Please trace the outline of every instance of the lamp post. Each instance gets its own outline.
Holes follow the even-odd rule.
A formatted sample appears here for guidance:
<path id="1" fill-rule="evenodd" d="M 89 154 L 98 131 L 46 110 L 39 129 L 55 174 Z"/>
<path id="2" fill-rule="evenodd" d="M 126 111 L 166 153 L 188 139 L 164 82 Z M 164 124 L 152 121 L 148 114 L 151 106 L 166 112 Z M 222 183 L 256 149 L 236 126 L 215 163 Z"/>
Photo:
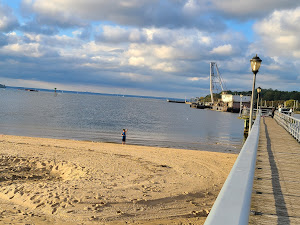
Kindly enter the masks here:
<path id="1" fill-rule="evenodd" d="M 259 86 L 257 89 L 258 96 L 257 103 L 257 111 L 258 113 L 259 106 L 259 102 L 260 98 L 259 100 L 261 89 Z"/>
<path id="2" fill-rule="evenodd" d="M 253 106 L 254 98 L 255 84 L 256 74 L 257 74 L 261 64 L 262 60 L 257 55 L 255 56 L 250 60 L 251 66 L 252 71 L 254 76 L 253 77 L 253 83 L 252 90 L 250 110 L 249 127 L 249 132 L 250 132 L 252 127 L 253 113 Z"/>
<path id="3" fill-rule="evenodd" d="M 241 93 L 240 98 L 240 109 L 239 116 L 241 117 L 242 108 L 242 104 L 243 100 L 242 102 L 243 95 Z"/>

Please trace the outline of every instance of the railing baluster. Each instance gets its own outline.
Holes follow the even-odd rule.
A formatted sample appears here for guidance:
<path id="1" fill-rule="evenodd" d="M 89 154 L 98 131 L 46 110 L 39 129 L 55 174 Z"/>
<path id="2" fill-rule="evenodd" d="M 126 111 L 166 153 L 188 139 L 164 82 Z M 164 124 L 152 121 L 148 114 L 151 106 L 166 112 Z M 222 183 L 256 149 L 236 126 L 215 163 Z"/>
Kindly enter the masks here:
<path id="1" fill-rule="evenodd" d="M 286 130 L 299 142 L 300 142 L 300 119 L 295 118 L 291 116 L 282 113 L 276 112 L 275 113 L 274 118 L 277 122 L 280 125 Z"/>

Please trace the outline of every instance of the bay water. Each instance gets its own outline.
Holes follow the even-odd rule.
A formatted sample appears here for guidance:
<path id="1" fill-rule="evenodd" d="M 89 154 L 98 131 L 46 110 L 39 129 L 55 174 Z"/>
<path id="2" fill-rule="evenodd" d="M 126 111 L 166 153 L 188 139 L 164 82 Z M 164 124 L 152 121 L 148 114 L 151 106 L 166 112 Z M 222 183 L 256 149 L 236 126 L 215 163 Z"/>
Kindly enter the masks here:
<path id="1" fill-rule="evenodd" d="M 72 93 L 34 92 L 7 88 L 0 90 L 0 133 L 12 135 L 81 140 L 104 142 L 121 143 L 121 133 L 123 128 L 128 129 L 127 136 L 127 143 L 140 145 L 166 147 L 236 153 L 240 151 L 244 140 L 243 131 L 243 120 L 239 120 L 237 114 L 190 108 L 187 104 L 170 103 L 163 99 L 81 94 Z"/>

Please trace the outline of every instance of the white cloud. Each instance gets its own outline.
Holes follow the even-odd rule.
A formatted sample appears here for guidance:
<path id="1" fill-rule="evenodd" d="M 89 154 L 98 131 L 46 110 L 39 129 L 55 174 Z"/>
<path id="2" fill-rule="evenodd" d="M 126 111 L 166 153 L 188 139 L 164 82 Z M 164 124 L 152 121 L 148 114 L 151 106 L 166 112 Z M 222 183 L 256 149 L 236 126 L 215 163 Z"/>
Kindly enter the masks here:
<path id="1" fill-rule="evenodd" d="M 247 1 L 225 0 L 204 0 L 200 1 L 194 0 L 180 0 L 176 1 L 168 0 L 163 1 L 135 0 L 120 1 L 118 0 L 87 0 L 83 1 L 63 0 L 23 0 L 23 8 L 37 14 L 39 18 L 44 18 L 62 25 L 69 23 L 72 25 L 79 25 L 81 20 L 97 21 L 99 20 L 112 21 L 119 24 L 123 24 L 139 26 L 174 27 L 199 27 L 211 30 L 212 25 L 216 28 L 221 27 L 222 21 L 217 18 L 214 14 L 223 14 L 228 17 L 239 18 L 244 21 L 246 17 L 255 19 L 258 16 L 262 17 L 270 13 L 275 9 L 279 10 L 284 9 L 291 9 L 296 7 L 300 4 L 298 0 L 291 0 L 287 1 L 277 0 L 259 0 Z"/>
<path id="2" fill-rule="evenodd" d="M 211 45 L 212 43 L 212 38 L 208 36 L 199 36 L 199 42 L 200 44 Z"/>
<path id="3" fill-rule="evenodd" d="M 128 58 L 128 60 L 129 64 L 134 66 L 141 67 L 146 67 L 151 70 L 156 70 L 164 72 L 174 72 L 178 70 L 176 68 L 171 61 L 175 56 L 172 54 L 173 50 L 172 48 L 166 46 L 148 45 L 143 44 L 141 45 L 137 44 L 133 44 L 131 45 L 130 45 L 128 50 L 125 54 L 124 56 Z"/>
<path id="4" fill-rule="evenodd" d="M 282 56 L 290 58 L 292 57 L 300 59 L 298 52 L 300 51 L 300 38 L 299 40 L 300 32 L 300 7 L 297 8 L 292 10 L 274 11 L 270 16 L 262 20 L 257 22 L 254 26 L 254 30 L 260 35 L 261 39 L 261 43 L 258 42 L 259 46 L 263 46 L 269 56 Z"/>
<path id="5" fill-rule="evenodd" d="M 67 0 L 63 1 L 55 0 L 46 1 L 40 0 L 23 0 L 21 8 L 22 8 L 23 12 L 28 14 L 32 16 L 32 14 L 37 14 L 37 21 L 42 24 L 49 24 L 64 27 L 84 26 L 86 23 L 84 19 L 78 14 L 77 10 L 74 10 L 72 3 L 74 1 Z M 80 12 L 80 3 L 78 0 L 78 7 Z"/>
<path id="6" fill-rule="evenodd" d="M 146 76 L 141 74 L 133 73 L 123 73 L 123 72 L 119 74 L 122 76 L 128 78 L 132 81 L 147 82 L 151 81 L 152 79 L 152 77 L 150 76 Z"/>
<path id="7" fill-rule="evenodd" d="M 28 44 L 14 44 L 8 45 L 3 47 L 1 51 L 9 55 L 11 54 L 16 55 L 22 55 L 30 57 L 41 57 L 43 54 L 44 53 L 40 51 L 39 46 L 40 48 L 39 44 L 35 43 L 32 43 Z"/>
<path id="8" fill-rule="evenodd" d="M 109 42 L 117 42 L 115 43 L 122 42 L 128 42 L 129 31 L 124 28 L 123 28 L 119 26 L 104 26 L 102 27 L 103 31 L 101 37 L 105 40 Z"/>
<path id="9" fill-rule="evenodd" d="M 2 5 L 1 1 L 0 3 L 0 31 L 3 32 L 9 32 L 13 30 L 14 29 L 19 26 L 18 20 L 17 19 L 13 14 L 12 10 L 7 6 Z"/>
<path id="10" fill-rule="evenodd" d="M 177 72 L 178 70 L 175 65 L 172 64 L 174 63 L 168 62 L 163 62 L 156 64 L 152 65 L 152 69 L 154 70 L 158 70 L 164 72 Z"/>
<path id="11" fill-rule="evenodd" d="M 145 63 L 145 59 L 142 57 L 133 57 L 135 56 L 129 58 L 129 64 L 135 66 L 143 66 Z"/>
<path id="12" fill-rule="evenodd" d="M 138 0 L 129 0 L 125 1 L 113 0 L 87 0 L 83 1 L 63 0 L 65 1 L 57 0 L 31 0 L 33 1 L 23 0 L 23 10 L 29 13 L 34 13 L 40 22 L 48 24 L 55 24 L 63 27 L 68 26 L 81 26 L 87 22 L 85 21 L 109 21 L 121 25 L 126 25 L 142 27 L 190 27 L 196 27 L 201 29 L 213 31 L 216 29 L 224 29 L 225 26 L 221 20 L 211 15 L 203 10 L 208 8 L 202 2 L 181 0 L 177 1 L 169 0 L 160 1 Z"/>
<path id="13" fill-rule="evenodd" d="M 8 26 L 16 32 L 0 34 L 0 73 L 21 78 L 25 80 L 38 79 L 42 82 L 60 82 L 65 85 L 69 82 L 100 87 L 107 91 L 111 87 L 118 91 L 127 86 L 132 92 L 149 93 L 154 89 L 157 94 L 161 90 L 171 93 L 202 91 L 208 88 L 209 62 L 216 61 L 224 78 L 228 82 L 227 87 L 251 89 L 251 73 L 249 60 L 256 52 L 263 60 L 260 74 L 274 75 L 273 83 L 295 81 L 299 75 L 296 69 L 300 67 L 300 44 L 298 38 L 300 33 L 299 20 L 300 10 L 294 6 L 300 3 L 293 0 L 286 2 L 275 0 L 270 5 L 270 0 L 252 2 L 225 0 L 167 0 L 163 1 L 135 0 L 122 1 L 92 0 L 81 1 L 67 0 L 23 0 L 23 9 L 29 14 L 22 18 L 23 14 L 18 16 L 23 19 L 20 27 Z M 250 22 L 240 23 L 238 22 L 259 16 L 254 26 L 256 33 L 254 43 L 250 43 L 249 35 L 241 25 L 249 26 Z M 7 17 L 14 18 L 11 10 Z M 258 82 L 268 82 L 258 78 Z M 226 31 L 223 23 L 228 24 Z M 293 7 L 295 9 L 281 10 Z"/>
<path id="14" fill-rule="evenodd" d="M 183 12 L 186 14 L 190 15 L 194 15 L 197 16 L 195 15 L 202 12 L 200 11 L 204 12 L 203 11 L 208 8 L 206 7 L 204 7 L 203 3 L 201 1 L 193 0 L 187 0 L 184 5 L 183 8 Z"/>
<path id="15" fill-rule="evenodd" d="M 145 42 L 147 38 L 147 35 L 143 29 L 130 28 L 126 28 L 118 26 L 113 26 L 105 25 L 100 27 L 100 31 L 96 36 L 96 40 L 100 42 L 117 43 L 125 43 L 132 42 L 130 43 L 139 42 Z"/>
<path id="16" fill-rule="evenodd" d="M 208 81 L 209 79 L 209 77 L 188 77 L 190 78 L 186 78 L 190 81 L 201 81 L 199 80 Z"/>
<path id="17" fill-rule="evenodd" d="M 220 11 L 222 13 L 229 17 L 236 17 L 241 19 L 244 20 L 248 18 L 253 18 L 254 20 L 257 16 L 262 17 L 263 17 L 274 11 L 274 9 L 280 10 L 283 9 L 292 9 L 298 6 L 300 6 L 300 2 L 297 0 L 281 1 L 283 0 L 255 0 L 249 1 L 241 0 L 243 1 L 231 0 L 212 0 L 212 7 L 214 7 Z"/>
<path id="18" fill-rule="evenodd" d="M 177 53 L 176 54 L 176 49 L 172 47 L 168 46 L 158 46 L 153 49 L 154 55 L 159 59 L 172 59 L 176 57 Z"/>
<path id="19" fill-rule="evenodd" d="M 213 48 L 214 49 L 210 52 L 213 54 L 222 55 L 229 55 L 233 53 L 233 49 L 231 45 L 232 44 L 228 44 L 220 46 Z"/>

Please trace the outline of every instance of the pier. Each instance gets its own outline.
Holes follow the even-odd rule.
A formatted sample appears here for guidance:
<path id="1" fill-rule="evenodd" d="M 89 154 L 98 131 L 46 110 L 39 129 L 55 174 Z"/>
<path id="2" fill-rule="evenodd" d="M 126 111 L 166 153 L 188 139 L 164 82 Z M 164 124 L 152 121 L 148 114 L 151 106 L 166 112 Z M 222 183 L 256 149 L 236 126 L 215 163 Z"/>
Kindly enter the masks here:
<path id="1" fill-rule="evenodd" d="M 249 224 L 280 224 L 284 225 L 295 224 L 300 224 L 300 144 L 282 127 L 273 119 L 269 117 L 265 117 L 261 119 L 260 130 L 259 144 L 258 148 L 255 173 L 251 203 L 251 212 L 249 222 Z"/>
<path id="2" fill-rule="evenodd" d="M 270 224 L 287 225 L 300 224 L 300 145 L 299 141 L 300 125 L 300 120 L 276 112 L 274 119 L 270 117 L 261 117 L 261 113 L 258 114 L 252 129 L 231 171 L 218 196 L 212 209 L 205 222 L 205 225 L 241 225 L 252 224 L 250 225 Z"/>

